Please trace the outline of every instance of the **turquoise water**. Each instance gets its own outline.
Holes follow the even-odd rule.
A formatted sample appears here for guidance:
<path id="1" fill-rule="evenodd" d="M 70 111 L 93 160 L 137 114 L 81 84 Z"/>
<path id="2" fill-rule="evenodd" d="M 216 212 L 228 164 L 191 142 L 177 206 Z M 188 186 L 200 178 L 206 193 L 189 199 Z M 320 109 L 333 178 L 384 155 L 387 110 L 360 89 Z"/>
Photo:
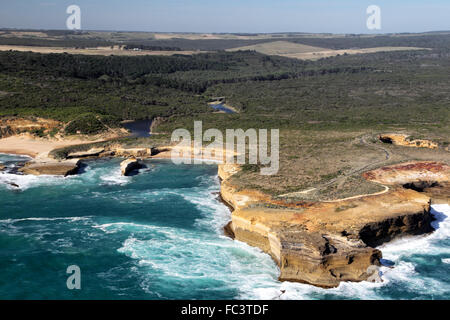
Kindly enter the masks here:
<path id="1" fill-rule="evenodd" d="M 0 155 L 0 162 L 7 165 L 8 171 L 0 173 L 0 299 L 234 299 L 238 298 L 257 299 L 275 299 L 285 290 L 282 299 L 413 299 L 448 299 L 450 291 L 450 223 L 447 217 L 450 211 L 448 206 L 435 206 L 437 231 L 431 235 L 410 240 L 401 240 L 382 248 L 385 257 L 395 263 L 395 269 L 382 268 L 384 283 L 343 283 L 339 288 L 327 290 L 296 283 L 281 283 L 277 281 L 278 269 L 270 257 L 259 250 L 237 241 L 233 241 L 223 235 L 222 228 L 230 219 L 230 211 L 216 199 L 219 186 L 216 165 L 175 165 L 165 160 L 151 160 L 139 174 L 131 177 L 121 177 L 119 169 L 120 159 L 88 161 L 80 175 L 65 178 L 48 176 L 21 176 L 11 172 L 17 162 L 26 159 L 16 156 Z M 81 270 L 81 290 L 68 290 L 66 268 L 71 265 L 78 265 Z"/>

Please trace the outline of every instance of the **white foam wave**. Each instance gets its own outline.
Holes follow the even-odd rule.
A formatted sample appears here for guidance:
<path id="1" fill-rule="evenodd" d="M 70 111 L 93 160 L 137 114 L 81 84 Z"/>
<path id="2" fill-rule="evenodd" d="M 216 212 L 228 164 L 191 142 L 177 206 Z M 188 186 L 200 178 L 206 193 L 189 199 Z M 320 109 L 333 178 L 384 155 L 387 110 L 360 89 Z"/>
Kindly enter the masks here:
<path id="1" fill-rule="evenodd" d="M 285 282 L 277 284 L 272 287 L 255 290 L 254 292 L 256 299 L 271 299 L 278 296 L 282 299 L 316 299 L 328 296 L 336 298 L 369 299 L 367 300 L 380 299 L 387 299 L 378 289 L 390 285 L 399 287 L 413 296 L 421 294 L 425 288 L 428 294 L 444 295 L 450 292 L 449 285 L 444 281 L 422 276 L 416 271 L 416 265 L 410 261 L 404 261 L 403 259 L 415 254 L 432 255 L 438 255 L 444 253 L 450 253 L 449 249 L 443 247 L 438 241 L 450 239 L 450 206 L 445 204 L 443 205 L 432 205 L 432 212 L 437 220 L 433 223 L 433 227 L 437 229 L 432 234 L 416 237 L 411 237 L 400 239 L 384 245 L 379 248 L 382 252 L 384 258 L 395 262 L 394 268 L 385 267 L 381 267 L 382 276 L 383 282 L 379 283 L 363 282 L 358 283 L 346 282 L 341 283 L 338 288 L 328 289 L 324 289 L 302 284 Z M 447 261 L 449 263 L 450 259 L 442 259 Z M 285 293 L 281 294 L 282 289 Z"/>
<path id="2" fill-rule="evenodd" d="M 44 184 L 53 184 L 58 183 L 55 176 L 39 176 L 27 175 L 11 174 L 7 169 L 17 168 L 16 162 L 24 162 L 33 158 L 26 156 L 10 154 L 0 154 L 0 163 L 7 164 L 7 168 L 5 171 L 0 172 L 0 187 L 5 187 L 12 190 L 24 190 L 29 188 L 33 186 Z"/>
<path id="3" fill-rule="evenodd" d="M 276 279 L 277 269 L 271 258 L 258 250 L 245 244 L 228 239 L 212 238 L 205 239 L 203 235 L 172 229 L 168 238 L 161 239 L 157 238 L 146 240 L 141 240 L 133 236 L 129 237 L 118 251 L 125 254 L 131 258 L 138 260 L 138 264 L 142 269 L 145 278 L 149 273 L 153 276 L 163 277 L 177 281 L 184 280 L 202 279 L 206 281 L 211 280 L 222 283 L 224 287 L 233 288 L 240 288 L 248 294 L 257 286 L 271 283 Z"/>
<path id="4" fill-rule="evenodd" d="M 163 235 L 169 238 L 175 236 L 171 231 L 171 228 L 158 226 L 141 224 L 128 222 L 117 222 L 115 223 L 109 223 L 98 225 L 99 224 L 93 225 L 93 227 L 101 230 L 106 233 L 114 233 L 126 231 L 131 233 L 138 232 L 152 232 L 160 234 L 158 235 Z"/>
<path id="5" fill-rule="evenodd" d="M 38 176 L 30 175 L 25 175 L 13 174 L 5 172 L 0 172 L 0 186 L 3 186 L 11 190 L 25 190 L 34 187 L 45 185 L 54 185 L 63 184 L 70 177 L 62 177 L 47 175 Z"/>
<path id="6" fill-rule="evenodd" d="M 216 233 L 223 234 L 223 227 L 231 218 L 229 209 L 219 201 L 217 191 L 219 188 L 219 182 L 217 178 L 212 179 L 208 177 L 202 180 L 200 186 L 189 188 L 181 188 L 177 189 L 171 188 L 166 188 L 154 190 L 145 190 L 138 193 L 131 193 L 127 191 L 115 191 L 108 193 L 103 192 L 93 195 L 101 197 L 108 197 L 116 201 L 131 203 L 145 203 L 167 201 L 167 198 L 173 196 L 181 197 L 188 202 L 193 203 L 203 216 L 195 221 L 196 226 L 209 229 Z"/>
<path id="7" fill-rule="evenodd" d="M 196 220 L 196 226 L 207 228 L 215 231 L 216 233 L 223 234 L 223 228 L 231 219 L 231 214 L 228 208 L 220 202 L 216 193 L 219 188 L 219 183 L 217 178 L 212 186 L 211 183 L 209 188 L 200 192 L 185 192 L 180 194 L 185 200 L 195 205 L 198 210 L 202 213 L 203 217 Z"/>
<path id="8" fill-rule="evenodd" d="M 209 179 L 199 187 L 180 189 L 162 189 L 141 193 L 147 200 L 155 198 L 160 199 L 170 195 L 179 195 L 189 202 L 195 205 L 202 214 L 202 218 L 197 219 L 195 225 L 198 227 L 194 230 L 187 230 L 171 227 L 148 225 L 129 222 L 118 222 L 101 224 L 93 226 L 107 233 L 127 232 L 129 236 L 118 251 L 137 261 L 139 267 L 134 271 L 142 274 L 142 288 L 147 291 L 156 294 L 146 279 L 150 276 L 158 276 L 178 280 L 183 279 L 189 281 L 197 279 L 208 281 L 222 282 L 226 288 L 241 288 L 240 291 L 245 292 L 245 296 L 254 296 L 252 292 L 256 288 L 273 285 L 278 275 L 278 269 L 272 259 L 258 249 L 238 241 L 233 241 L 223 235 L 223 226 L 230 220 L 230 213 L 227 207 L 219 202 L 216 195 L 211 194 L 219 189 L 218 181 Z"/>
<path id="9" fill-rule="evenodd" d="M 50 175 L 42 175 L 38 176 L 30 175 L 24 175 L 6 172 L 0 172 L 0 187 L 3 186 L 11 190 L 18 190 L 23 191 L 30 188 L 42 186 L 57 185 L 66 185 L 70 180 L 70 183 L 96 183 L 100 180 L 107 185 L 124 185 L 129 183 L 132 181 L 132 177 L 122 176 L 119 167 L 112 169 L 109 167 L 96 166 L 92 167 L 88 165 L 82 169 L 85 171 L 82 174 L 65 177 Z M 16 165 L 13 163 L 7 166 L 12 167 Z M 17 158 L 10 161 L 21 161 Z"/>
<path id="10" fill-rule="evenodd" d="M 105 183 L 111 185 L 124 185 L 130 183 L 132 179 L 131 177 L 122 175 L 120 169 L 114 169 L 113 171 L 107 172 L 100 176 L 100 179 Z"/>
<path id="11" fill-rule="evenodd" d="M 214 279 L 223 283 L 224 287 L 239 288 L 238 298 L 249 299 L 321 299 L 326 298 L 349 299 L 386 299 L 380 289 L 386 286 L 401 286 L 408 292 L 413 294 L 431 286 L 437 289 L 429 289 L 437 294 L 444 294 L 449 288 L 436 279 L 426 278 L 417 273 L 414 262 L 402 260 L 405 257 L 419 252 L 425 254 L 441 254 L 449 250 L 441 247 L 437 241 L 449 238 L 450 222 L 447 217 L 450 213 L 449 205 L 433 206 L 433 213 L 437 219 L 433 224 L 437 229 L 434 233 L 424 236 L 398 240 L 380 247 L 385 258 L 394 262 L 394 268 L 381 267 L 383 282 L 379 283 L 364 282 L 356 283 L 341 283 L 338 288 L 324 289 L 305 284 L 277 281 L 279 271 L 272 259 L 258 249 L 237 241 L 232 241 L 223 236 L 222 227 L 231 218 L 228 208 L 219 202 L 213 192 L 219 189 L 219 182 L 209 180 L 209 186 L 187 189 L 163 189 L 146 193 L 146 197 L 164 197 L 171 194 L 177 194 L 196 206 L 204 216 L 196 221 L 196 225 L 214 232 L 208 236 L 204 231 L 191 232 L 177 228 L 154 226 L 122 222 L 106 224 L 95 226 L 107 233 L 126 231 L 130 234 L 118 251 L 138 261 L 136 272 L 142 272 L 144 290 L 152 291 L 146 280 L 149 274 L 190 281 L 194 279 Z M 140 236 L 140 232 L 150 234 L 150 238 Z"/>
<path id="12" fill-rule="evenodd" d="M 0 220 L 0 223 L 12 224 L 25 221 L 62 221 L 60 220 L 66 221 L 73 222 L 90 220 L 93 216 L 84 216 L 80 217 L 32 217 L 28 218 L 8 219 Z"/>

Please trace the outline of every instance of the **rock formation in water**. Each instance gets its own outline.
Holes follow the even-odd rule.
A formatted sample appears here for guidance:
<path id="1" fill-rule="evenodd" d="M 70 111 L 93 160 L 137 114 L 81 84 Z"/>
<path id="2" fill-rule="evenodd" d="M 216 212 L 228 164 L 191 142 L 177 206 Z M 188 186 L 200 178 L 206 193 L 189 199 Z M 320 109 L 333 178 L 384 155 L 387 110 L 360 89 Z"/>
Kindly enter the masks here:
<path id="1" fill-rule="evenodd" d="M 58 175 L 65 176 L 77 174 L 80 167 L 80 161 L 72 161 L 68 160 L 66 161 L 54 161 L 38 162 L 32 161 L 25 164 L 24 167 L 20 168 L 19 171 L 25 174 L 38 175 Z"/>
<path id="2" fill-rule="evenodd" d="M 1 164 L 0 165 L 0 171 L 3 171 L 5 168 L 5 166 Z"/>
<path id="3" fill-rule="evenodd" d="M 390 190 L 386 193 L 333 202 L 309 203 L 304 202 L 285 204 L 275 201 L 268 196 L 257 191 L 243 190 L 231 184 L 228 178 L 240 169 L 233 165 L 219 165 L 219 175 L 222 179 L 221 196 L 234 210 L 231 223 L 226 226 L 225 231 L 236 239 L 257 247 L 270 254 L 280 267 L 280 280 L 296 281 L 327 288 L 338 286 L 341 281 L 361 281 L 370 279 L 374 272 L 373 266 L 379 266 L 382 254 L 376 247 L 399 236 L 423 234 L 434 231 L 431 225 L 433 219 L 430 210 L 430 196 L 402 186 L 418 177 L 437 179 L 442 183 L 450 181 L 450 174 L 446 165 L 437 163 L 405 163 L 401 171 L 395 171 L 396 166 L 378 169 L 382 172 L 396 172 L 399 180 L 389 186 Z M 380 176 L 377 171 L 368 173 L 364 176 L 370 180 Z"/>
<path id="4" fill-rule="evenodd" d="M 143 167 L 143 165 L 140 161 L 135 158 L 130 158 L 121 162 L 120 166 L 121 172 L 123 176 L 129 176 L 132 172 L 133 171 L 139 169 Z"/>

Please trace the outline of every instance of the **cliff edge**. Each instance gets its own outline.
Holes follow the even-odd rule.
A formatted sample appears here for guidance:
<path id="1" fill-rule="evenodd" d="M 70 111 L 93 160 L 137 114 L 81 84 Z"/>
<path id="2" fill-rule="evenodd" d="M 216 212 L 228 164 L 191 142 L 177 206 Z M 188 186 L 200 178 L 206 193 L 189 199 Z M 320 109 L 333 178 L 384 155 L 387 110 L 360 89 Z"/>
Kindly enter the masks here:
<path id="1" fill-rule="evenodd" d="M 228 234 L 232 234 L 236 239 L 257 247 L 272 256 L 280 268 L 280 280 L 306 283 L 326 288 L 337 287 L 341 281 L 364 281 L 372 278 L 376 269 L 370 266 L 379 266 L 382 254 L 376 247 L 397 237 L 411 235 L 417 235 L 432 232 L 431 222 L 433 218 L 430 212 L 431 193 L 408 187 L 408 183 L 419 183 L 426 180 L 430 186 L 435 182 L 448 191 L 448 183 L 450 179 L 450 167 L 443 163 L 429 162 L 409 163 L 382 168 L 363 174 L 366 179 L 388 185 L 388 192 L 332 202 L 316 202 L 283 203 L 260 192 L 249 190 L 241 190 L 230 182 L 229 177 L 240 170 L 236 165 L 223 164 L 219 166 L 219 175 L 222 180 L 221 193 L 222 199 L 234 209 L 231 222 L 226 228 Z"/>

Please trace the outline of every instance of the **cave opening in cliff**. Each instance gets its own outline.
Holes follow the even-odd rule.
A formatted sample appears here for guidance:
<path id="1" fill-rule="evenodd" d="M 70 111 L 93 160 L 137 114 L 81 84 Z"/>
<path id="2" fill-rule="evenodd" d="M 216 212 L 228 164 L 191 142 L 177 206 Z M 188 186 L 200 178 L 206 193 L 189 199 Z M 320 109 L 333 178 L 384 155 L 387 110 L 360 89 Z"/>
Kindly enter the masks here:
<path id="1" fill-rule="evenodd" d="M 425 189 L 429 188 L 438 187 L 440 186 L 438 182 L 434 181 L 417 181 L 419 182 L 414 182 L 403 184 L 403 188 L 410 189 L 419 192 L 424 192 Z"/>
<path id="2" fill-rule="evenodd" d="M 393 142 L 391 138 L 387 137 L 381 137 L 379 138 L 381 142 L 389 144 L 393 144 Z"/>

